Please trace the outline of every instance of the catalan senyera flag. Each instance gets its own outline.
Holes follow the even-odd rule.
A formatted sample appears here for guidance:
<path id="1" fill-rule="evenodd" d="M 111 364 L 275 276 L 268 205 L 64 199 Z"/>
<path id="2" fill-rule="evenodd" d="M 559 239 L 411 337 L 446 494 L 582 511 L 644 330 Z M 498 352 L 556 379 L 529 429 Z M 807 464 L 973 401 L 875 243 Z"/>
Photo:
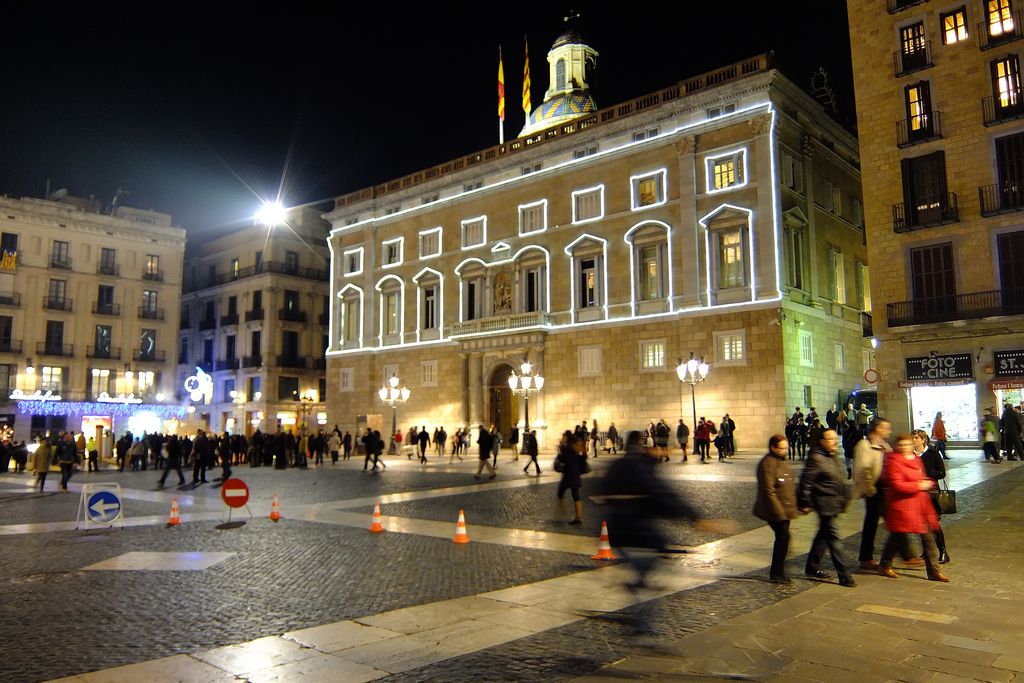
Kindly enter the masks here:
<path id="1" fill-rule="evenodd" d="M 505 100 L 504 79 L 502 58 L 500 45 L 499 47 L 498 85 L 497 83 L 498 95 L 498 113 L 500 121 L 504 121 L 505 117 Z"/>
<path id="2" fill-rule="evenodd" d="M 522 97 L 522 107 L 528 119 L 532 109 L 531 104 L 531 91 L 530 68 L 528 48 L 528 42 L 524 39 L 525 52 L 523 86 Z"/>

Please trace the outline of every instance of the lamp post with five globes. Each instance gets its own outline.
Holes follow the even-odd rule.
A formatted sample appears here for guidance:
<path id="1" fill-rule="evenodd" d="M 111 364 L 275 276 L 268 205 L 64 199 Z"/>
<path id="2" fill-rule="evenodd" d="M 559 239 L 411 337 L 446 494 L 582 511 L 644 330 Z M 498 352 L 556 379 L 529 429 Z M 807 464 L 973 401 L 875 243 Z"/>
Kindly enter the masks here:
<path id="1" fill-rule="evenodd" d="M 704 360 L 702 356 L 698 361 L 691 351 L 689 359 L 684 363 L 681 358 L 675 370 L 680 381 L 680 407 L 682 413 L 682 383 L 688 383 L 691 387 L 691 395 L 693 414 L 693 435 L 694 453 L 697 453 L 696 435 L 697 423 L 695 400 L 695 385 L 705 380 L 710 370 L 710 366 Z"/>
<path id="2" fill-rule="evenodd" d="M 389 456 L 397 453 L 395 438 L 397 431 L 397 405 L 405 403 L 409 398 L 411 391 L 406 387 L 399 387 L 400 380 L 393 374 L 388 380 L 387 384 L 381 387 L 378 391 L 378 395 L 381 401 L 388 405 L 392 408 L 392 425 L 390 445 L 388 451 Z"/>
<path id="3" fill-rule="evenodd" d="M 514 395 L 520 396 L 524 398 L 524 434 L 529 432 L 529 396 L 531 392 L 535 393 L 539 393 L 543 387 L 545 379 L 541 374 L 532 372 L 532 364 L 525 360 L 520 367 L 521 375 L 516 375 L 513 370 L 508 379 L 509 386 Z"/>

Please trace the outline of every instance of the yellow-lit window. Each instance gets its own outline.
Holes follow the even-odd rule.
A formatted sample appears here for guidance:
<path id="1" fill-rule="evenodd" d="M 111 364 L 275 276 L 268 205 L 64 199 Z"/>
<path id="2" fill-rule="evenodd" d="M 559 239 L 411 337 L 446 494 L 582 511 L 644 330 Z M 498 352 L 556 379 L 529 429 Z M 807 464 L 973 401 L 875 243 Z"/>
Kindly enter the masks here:
<path id="1" fill-rule="evenodd" d="M 44 366 L 41 370 L 40 381 L 40 390 L 44 392 L 47 391 L 52 391 L 59 394 L 62 389 L 62 375 L 63 368 L 57 367 Z"/>
<path id="2" fill-rule="evenodd" d="M 905 27 L 901 29 L 901 48 L 903 55 L 907 56 L 914 55 L 926 49 L 926 37 L 923 23 L 919 23 Z"/>
<path id="3" fill-rule="evenodd" d="M 656 246 L 647 246 L 640 249 L 641 273 L 641 299 L 646 300 L 658 299 L 661 295 L 659 257 L 659 248 Z"/>
<path id="4" fill-rule="evenodd" d="M 720 233 L 719 239 L 719 289 L 744 286 L 744 265 L 742 236 L 739 230 Z"/>
<path id="5" fill-rule="evenodd" d="M 384 335 L 393 335 L 398 334 L 398 329 L 399 325 L 398 318 L 399 314 L 398 305 L 398 292 L 384 294 Z"/>
<path id="6" fill-rule="evenodd" d="M 657 203 L 657 182 L 655 177 L 641 179 L 638 184 L 638 206 L 644 206 Z"/>
<path id="7" fill-rule="evenodd" d="M 1014 54 L 996 62 L 994 67 L 997 95 L 1000 107 L 1004 108 L 1017 105 L 1020 97 L 1020 83 L 1019 62 Z"/>
<path id="8" fill-rule="evenodd" d="M 964 6 L 952 12 L 941 16 L 941 20 L 944 44 L 952 44 L 964 41 L 968 36 L 966 21 L 966 11 Z"/>
<path id="9" fill-rule="evenodd" d="M 926 95 L 925 90 L 921 83 L 916 85 L 909 86 L 907 90 L 907 103 L 910 127 L 913 132 L 928 128 L 928 117 Z"/>
<path id="10" fill-rule="evenodd" d="M 715 189 L 723 189 L 736 184 L 736 164 L 733 158 L 722 160 L 718 160 L 714 162 L 713 173 L 713 183 Z"/>
<path id="11" fill-rule="evenodd" d="M 1012 33 L 1014 29 L 1012 12 L 1010 0 L 988 0 L 986 7 L 989 36 L 998 36 L 1008 33 Z"/>

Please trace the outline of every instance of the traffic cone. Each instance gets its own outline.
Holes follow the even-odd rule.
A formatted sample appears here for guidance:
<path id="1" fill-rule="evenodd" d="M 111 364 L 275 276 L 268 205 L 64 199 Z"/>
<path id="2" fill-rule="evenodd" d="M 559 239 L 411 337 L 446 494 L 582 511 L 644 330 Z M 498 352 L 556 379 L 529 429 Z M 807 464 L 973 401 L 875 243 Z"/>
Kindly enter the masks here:
<path id="1" fill-rule="evenodd" d="M 273 497 L 272 505 L 272 509 L 269 518 L 270 520 L 276 522 L 281 519 L 281 515 L 279 509 L 278 496 L 275 494 Z"/>
<path id="2" fill-rule="evenodd" d="M 176 498 L 173 498 L 169 517 L 167 523 L 168 527 L 180 525 L 181 521 L 179 514 L 179 506 Z"/>
<path id="3" fill-rule="evenodd" d="M 614 554 L 610 546 L 606 521 L 603 521 L 599 539 L 599 544 L 597 552 L 591 559 L 598 560 L 614 560 L 619 559 Z"/>
<path id="4" fill-rule="evenodd" d="M 376 502 L 374 510 L 372 520 L 369 531 L 373 533 L 382 533 L 384 530 L 381 520 L 380 502 Z"/>
<path id="5" fill-rule="evenodd" d="M 461 508 L 460 510 L 457 523 L 455 536 L 453 538 L 453 543 L 464 544 L 470 542 L 467 531 L 464 512 Z"/>

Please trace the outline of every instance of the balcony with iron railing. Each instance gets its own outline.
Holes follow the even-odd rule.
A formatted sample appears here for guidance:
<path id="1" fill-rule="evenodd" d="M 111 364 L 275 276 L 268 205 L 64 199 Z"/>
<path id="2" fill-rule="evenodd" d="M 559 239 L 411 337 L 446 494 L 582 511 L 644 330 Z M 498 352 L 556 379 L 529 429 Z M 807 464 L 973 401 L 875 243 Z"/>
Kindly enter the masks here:
<path id="1" fill-rule="evenodd" d="M 72 260 L 70 256 L 55 254 L 51 254 L 49 261 L 49 267 L 54 269 L 71 270 L 72 268 Z"/>
<path id="2" fill-rule="evenodd" d="M 121 316 L 121 307 L 119 304 L 102 302 L 94 302 L 92 309 L 93 314 L 100 315 L 117 316 Z"/>
<path id="3" fill-rule="evenodd" d="M 283 308 L 279 310 L 279 320 L 289 322 L 306 323 L 308 318 L 306 312 L 296 309 Z"/>
<path id="4" fill-rule="evenodd" d="M 146 306 L 142 306 L 138 308 L 138 316 L 140 319 L 159 320 L 164 320 L 165 316 L 165 311 L 161 308 L 154 308 Z"/>
<path id="5" fill-rule="evenodd" d="M 1024 289 L 1017 288 L 933 297 L 919 298 L 914 300 L 887 304 L 887 319 L 889 327 L 939 323 L 955 321 L 1014 315 L 1024 315 Z"/>
<path id="6" fill-rule="evenodd" d="M 1022 29 L 1021 12 L 1011 12 L 1010 18 L 1002 21 L 997 20 L 993 22 L 986 21 L 978 23 L 979 48 L 983 51 L 995 48 L 1020 39 L 1024 36 Z"/>
<path id="7" fill-rule="evenodd" d="M 275 365 L 280 368 L 295 369 L 310 369 L 312 366 L 312 357 L 295 355 L 279 354 L 276 358 Z"/>
<path id="8" fill-rule="evenodd" d="M 134 349 L 132 356 L 133 360 L 139 362 L 162 363 L 166 361 L 166 351 L 164 350 L 157 349 L 150 351 L 143 351 L 139 349 Z"/>
<path id="9" fill-rule="evenodd" d="M 212 318 L 207 319 L 200 319 L 199 324 L 199 330 L 204 331 L 214 329 L 216 328 L 216 320 Z"/>
<path id="10" fill-rule="evenodd" d="M 119 265 L 115 263 L 100 261 L 97 266 L 97 274 L 100 275 L 119 276 Z"/>
<path id="11" fill-rule="evenodd" d="M 981 215 L 985 217 L 1014 212 L 1024 211 L 1024 185 L 1012 182 L 1008 182 L 1001 184 L 979 187 L 980 211 Z"/>
<path id="12" fill-rule="evenodd" d="M 17 307 L 21 307 L 21 294 L 16 292 L 12 292 L 10 293 L 0 294 L 0 306 Z"/>
<path id="13" fill-rule="evenodd" d="M 0 353 L 11 353 L 20 354 L 22 351 L 22 340 L 10 339 L 0 339 Z"/>
<path id="14" fill-rule="evenodd" d="M 214 371 L 218 371 L 237 370 L 239 367 L 239 358 L 228 358 L 226 359 L 217 359 L 214 364 Z"/>
<path id="15" fill-rule="evenodd" d="M 903 148 L 929 141 L 942 138 L 941 111 L 932 111 L 931 113 L 915 116 L 897 121 L 897 147 Z"/>
<path id="16" fill-rule="evenodd" d="M 892 206 L 894 232 L 903 233 L 921 229 L 954 223 L 959 221 L 958 201 L 956 193 L 947 193 L 946 195 L 930 198 L 918 199 L 916 205 L 907 210 L 903 201 Z"/>
<path id="17" fill-rule="evenodd" d="M 886 0 L 887 12 L 890 14 L 894 14 L 919 4 L 921 4 L 927 0 Z"/>
<path id="18" fill-rule="evenodd" d="M 265 313 L 263 308 L 252 310 L 246 311 L 244 317 L 245 322 L 259 321 L 263 321 Z"/>
<path id="19" fill-rule="evenodd" d="M 212 277 L 206 278 L 204 287 L 212 287 L 265 274 L 279 274 L 304 279 L 326 282 L 329 275 L 327 270 L 293 265 L 283 262 L 268 261 L 239 269 L 231 272 L 216 274 Z"/>
<path id="20" fill-rule="evenodd" d="M 931 46 L 931 41 L 923 41 L 910 50 L 898 50 L 893 53 L 894 67 L 896 76 L 901 77 L 933 66 Z"/>
<path id="21" fill-rule="evenodd" d="M 262 355 L 255 355 L 242 357 L 241 364 L 243 368 L 258 368 L 262 367 Z"/>
<path id="22" fill-rule="evenodd" d="M 220 321 L 220 326 L 222 327 L 234 325 L 237 325 L 239 321 L 239 317 L 237 313 L 229 313 L 221 316 Z"/>
<path id="23" fill-rule="evenodd" d="M 456 336 L 494 332 L 541 326 L 547 325 L 550 320 L 549 314 L 545 312 L 528 312 L 508 315 L 489 317 L 455 323 L 451 326 L 451 335 Z"/>
<path id="24" fill-rule="evenodd" d="M 194 365 L 208 374 L 213 372 L 213 368 L 214 364 L 212 360 L 206 359 L 197 359 Z"/>
<path id="25" fill-rule="evenodd" d="M 117 347 L 105 347 L 87 346 L 86 358 L 97 359 L 121 360 L 122 354 L 122 350 Z"/>
<path id="26" fill-rule="evenodd" d="M 142 280 L 147 281 L 163 282 L 164 276 L 163 270 L 157 269 L 154 270 L 150 269 L 144 269 L 142 276 Z"/>
<path id="27" fill-rule="evenodd" d="M 41 341 L 43 342 L 37 342 L 36 355 L 50 356 L 73 357 L 74 353 L 74 345 L 52 342 Z"/>
<path id="28" fill-rule="evenodd" d="M 69 312 L 73 311 L 72 301 L 71 299 L 60 297 L 45 296 L 43 299 L 43 308 L 49 310 Z"/>
<path id="29" fill-rule="evenodd" d="M 1024 117 L 1024 92 L 1013 92 L 996 97 L 987 97 L 982 99 L 983 120 L 984 126 L 990 126 Z"/>

